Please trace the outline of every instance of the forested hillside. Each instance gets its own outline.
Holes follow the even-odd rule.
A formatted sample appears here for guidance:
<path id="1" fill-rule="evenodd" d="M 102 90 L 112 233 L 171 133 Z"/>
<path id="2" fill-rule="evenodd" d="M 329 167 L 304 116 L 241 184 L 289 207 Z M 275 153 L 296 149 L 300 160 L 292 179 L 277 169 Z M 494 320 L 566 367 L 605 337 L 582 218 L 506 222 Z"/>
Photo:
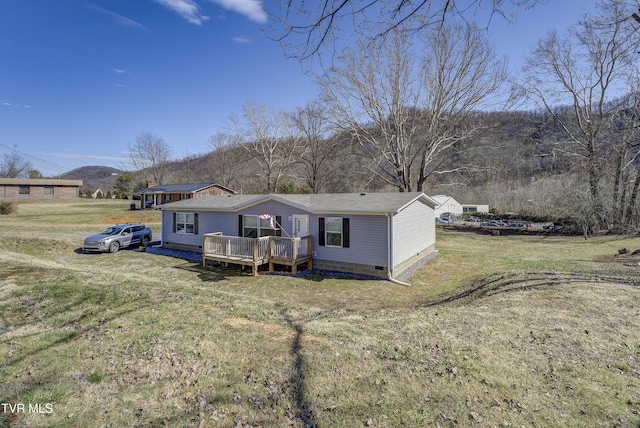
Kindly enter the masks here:
<path id="1" fill-rule="evenodd" d="M 560 200 L 566 189 L 573 186 L 575 180 L 569 159 L 563 154 L 562 143 L 566 138 L 560 125 L 547 115 L 523 112 L 480 113 L 474 119 L 478 132 L 467 141 L 463 141 L 444 154 L 426 183 L 424 191 L 429 194 L 448 194 L 465 203 L 488 204 L 501 212 L 526 210 L 533 212 L 554 210 L 554 199 Z M 278 182 L 277 192 L 323 192 L 398 191 L 374 174 L 375 164 L 366 155 L 362 147 L 347 136 L 334 136 L 311 145 L 298 144 Z M 203 155 L 190 157 L 168 164 L 168 182 L 176 183 L 214 181 L 243 193 L 262 193 L 266 191 L 263 172 L 251 146 L 228 144 Z M 280 162 L 274 163 L 274 167 L 280 167 Z"/>
<path id="2" fill-rule="evenodd" d="M 554 115 L 535 112 L 485 112 L 473 114 L 463 126 L 473 128 L 474 132 L 442 152 L 431 166 L 427 177 L 421 190 L 430 195 L 444 194 L 452 196 L 461 203 L 489 205 L 493 211 L 523 213 L 573 219 L 577 222 L 592 213 L 584 202 L 588 197 L 589 191 L 587 166 L 578 146 L 565 129 L 572 121 L 571 116 L 560 111 Z M 267 143 L 261 142 L 241 143 L 227 135 L 212 137 L 211 152 L 170 162 L 163 166 L 164 183 L 216 182 L 242 193 L 311 193 L 400 191 L 404 190 L 390 184 L 379 172 L 380 160 L 372 159 L 366 145 L 356 141 L 346 132 L 321 138 L 304 138 Z M 615 166 L 620 163 L 620 146 L 614 142 L 624 140 L 622 130 L 619 135 L 602 135 L 602 139 L 611 139 L 611 144 L 602 146 L 599 154 L 603 196 L 604 212 L 612 212 L 616 203 L 622 205 L 607 189 L 625 174 Z M 82 178 L 89 187 L 113 186 L 115 179 L 111 170 L 90 166 L 91 176 L 83 177 L 81 171 L 76 171 L 73 178 Z M 632 199 L 636 175 L 626 175 L 627 190 L 618 190 L 634 216 L 639 215 Z M 133 184 L 139 189 L 156 180 L 144 169 L 131 174 Z M 631 173 L 635 171 L 639 146 L 631 145 L 624 154 Z M 622 111 L 617 120 L 628 118 L 630 112 Z M 607 226 L 605 218 L 604 229 L 614 228 L 613 224 Z"/>

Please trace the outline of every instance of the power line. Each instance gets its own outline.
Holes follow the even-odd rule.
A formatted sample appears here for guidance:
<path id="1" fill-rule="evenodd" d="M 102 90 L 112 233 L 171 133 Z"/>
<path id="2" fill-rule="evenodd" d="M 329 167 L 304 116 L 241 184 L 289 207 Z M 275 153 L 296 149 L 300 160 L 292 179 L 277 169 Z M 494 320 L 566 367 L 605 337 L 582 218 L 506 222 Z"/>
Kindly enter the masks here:
<path id="1" fill-rule="evenodd" d="M 38 166 L 53 169 L 59 172 L 67 172 L 71 171 L 71 169 L 54 163 L 37 157 L 1 143 L 0 144 L 0 148 L 3 148 L 21 156 L 28 159 Z"/>

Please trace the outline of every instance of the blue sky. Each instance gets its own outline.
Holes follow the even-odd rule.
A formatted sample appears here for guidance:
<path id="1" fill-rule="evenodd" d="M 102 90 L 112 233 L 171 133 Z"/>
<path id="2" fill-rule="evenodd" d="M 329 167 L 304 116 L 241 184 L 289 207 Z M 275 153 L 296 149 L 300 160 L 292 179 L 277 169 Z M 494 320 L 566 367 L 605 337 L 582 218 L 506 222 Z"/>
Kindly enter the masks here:
<path id="1" fill-rule="evenodd" d="M 318 95 L 312 78 L 303 72 L 309 66 L 287 58 L 281 47 L 261 33 L 271 24 L 263 7 L 272 7 L 271 1 L 251 0 L 1 0 L 0 5 L 0 156 L 9 152 L 3 145 L 69 169 L 85 165 L 103 165 L 122 167 L 127 158 L 127 148 L 143 131 L 159 135 L 172 147 L 176 158 L 207 152 L 207 138 L 223 129 L 225 119 L 234 113 L 240 114 L 243 103 L 252 100 L 271 108 L 293 110 Z M 500 53 L 510 57 L 514 68 L 539 37 L 551 28 L 564 28 L 592 8 L 595 1 L 575 0 L 550 0 L 529 11 L 520 9 L 514 23 L 509 25 L 497 17 L 490 26 L 491 38 Z M 34 167 L 48 176 L 65 171 L 32 161 Z"/>

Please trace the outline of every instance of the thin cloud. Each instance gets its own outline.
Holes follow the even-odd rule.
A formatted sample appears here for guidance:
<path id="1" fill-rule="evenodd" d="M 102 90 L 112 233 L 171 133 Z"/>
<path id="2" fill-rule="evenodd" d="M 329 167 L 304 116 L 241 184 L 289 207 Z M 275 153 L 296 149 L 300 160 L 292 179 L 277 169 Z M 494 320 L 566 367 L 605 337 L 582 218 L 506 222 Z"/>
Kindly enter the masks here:
<path id="1" fill-rule="evenodd" d="M 139 28 L 146 28 L 145 26 L 131 19 L 94 5 L 88 6 L 99 12 L 110 17 L 119 24 L 130 27 Z"/>
<path id="2" fill-rule="evenodd" d="M 240 14 L 255 22 L 263 24 L 267 22 L 268 18 L 267 14 L 263 8 L 263 4 L 261 0 L 209 0 L 225 9 L 226 9 Z"/>
<path id="3" fill-rule="evenodd" d="M 268 19 L 267 13 L 265 11 L 261 0 L 209 0 L 210 2 L 219 6 L 226 10 L 238 13 L 255 22 L 260 23 L 266 23 Z M 204 22 L 211 18 L 202 14 L 196 0 L 155 0 L 155 1 L 183 18 L 189 22 L 199 26 Z"/>
<path id="4" fill-rule="evenodd" d="M 31 109 L 32 107 L 31 105 L 27 104 L 16 104 L 8 102 L 4 101 L 6 102 L 2 102 L 2 105 L 8 107 L 14 107 L 18 108 Z"/>
<path id="5" fill-rule="evenodd" d="M 201 14 L 198 6 L 194 0 L 155 0 L 155 1 L 183 18 L 193 24 L 200 26 L 205 21 L 209 20 L 209 17 Z"/>
<path id="6" fill-rule="evenodd" d="M 115 68 L 112 70 L 117 74 L 125 74 L 127 73 L 126 70 Z"/>
<path id="7" fill-rule="evenodd" d="M 99 160 L 118 161 L 120 162 L 128 160 L 129 158 L 123 156 L 115 157 L 117 156 L 95 155 L 76 153 L 49 153 L 46 155 L 50 156 L 70 159 L 91 160 L 95 160 L 95 159 Z"/>
<path id="8" fill-rule="evenodd" d="M 251 43 L 251 39 L 249 39 L 241 37 L 234 37 L 233 40 L 236 43 L 247 44 Z"/>

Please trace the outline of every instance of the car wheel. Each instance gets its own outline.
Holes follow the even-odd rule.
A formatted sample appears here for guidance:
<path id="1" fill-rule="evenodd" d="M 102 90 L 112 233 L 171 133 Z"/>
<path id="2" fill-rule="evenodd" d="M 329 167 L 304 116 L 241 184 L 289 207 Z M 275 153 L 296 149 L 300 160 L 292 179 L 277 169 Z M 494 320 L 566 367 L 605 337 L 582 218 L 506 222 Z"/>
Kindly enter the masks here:
<path id="1" fill-rule="evenodd" d="M 144 236 L 142 240 L 142 245 L 143 247 L 147 247 L 149 245 L 150 241 L 150 237 L 148 236 Z"/>
<path id="2" fill-rule="evenodd" d="M 118 252 L 120 248 L 120 243 L 117 241 L 113 241 L 109 246 L 109 252 L 113 253 Z"/>

